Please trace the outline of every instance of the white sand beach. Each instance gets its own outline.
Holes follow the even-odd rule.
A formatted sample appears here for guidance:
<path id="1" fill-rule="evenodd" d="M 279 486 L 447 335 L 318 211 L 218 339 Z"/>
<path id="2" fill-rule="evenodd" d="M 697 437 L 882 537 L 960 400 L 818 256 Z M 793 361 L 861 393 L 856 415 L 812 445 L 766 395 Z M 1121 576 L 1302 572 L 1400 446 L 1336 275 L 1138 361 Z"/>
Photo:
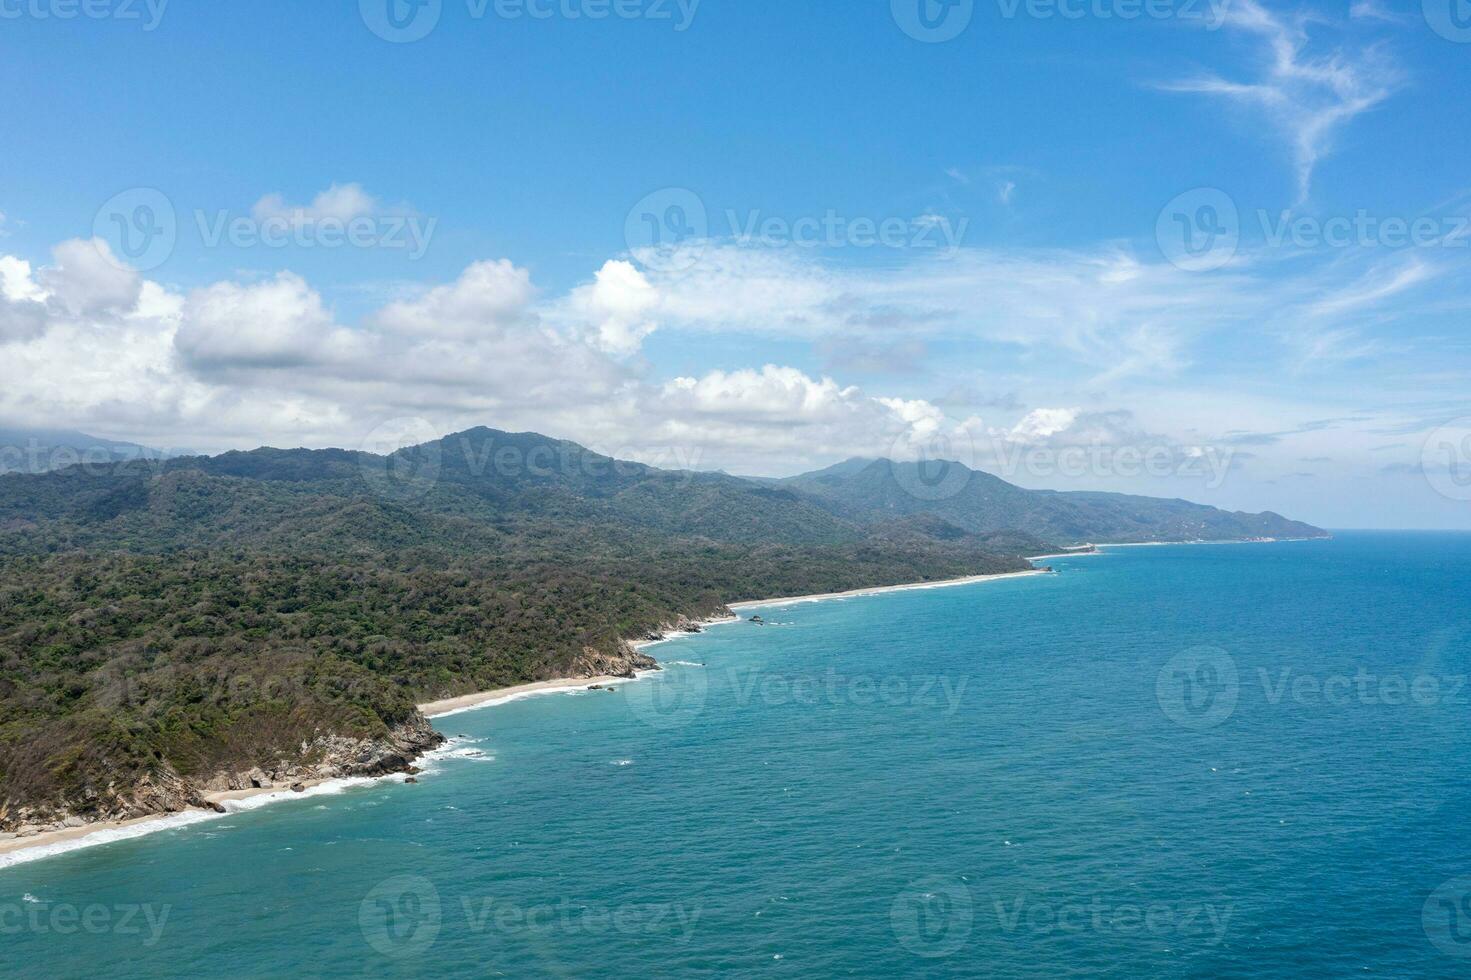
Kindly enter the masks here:
<path id="1" fill-rule="evenodd" d="M 479 692 L 419 705 L 419 709 L 428 719 L 438 718 L 478 708 L 489 707 L 528 697 L 544 694 L 585 690 L 594 685 L 609 687 L 632 682 L 638 678 L 615 677 L 602 677 L 553 679 Z"/>
<path id="2" fill-rule="evenodd" d="M 1049 574 L 1042 570 L 1033 570 L 963 577 L 954 579 L 861 589 L 843 592 L 745 601 L 728 604 L 731 610 L 743 610 L 858 597 L 905 591 L 945 588 L 987 582 Z"/>

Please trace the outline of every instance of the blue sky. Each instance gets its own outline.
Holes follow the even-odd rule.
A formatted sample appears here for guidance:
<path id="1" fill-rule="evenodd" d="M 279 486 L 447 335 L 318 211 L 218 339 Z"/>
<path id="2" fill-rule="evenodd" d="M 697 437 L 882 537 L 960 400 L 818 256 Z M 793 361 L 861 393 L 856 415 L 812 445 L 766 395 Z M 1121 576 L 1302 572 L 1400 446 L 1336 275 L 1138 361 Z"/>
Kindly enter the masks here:
<path id="1" fill-rule="evenodd" d="M 544 0 L 450 1 L 396 12 L 422 40 L 395 43 L 385 0 L 327 3 L 90 0 L 88 17 L 64 0 L 0 0 L 4 151 L 0 157 L 0 334 L 9 367 L 0 420 L 213 451 L 260 444 L 359 445 L 476 425 L 539 429 L 652 461 L 757 473 L 791 473 L 853 455 L 952 454 L 1026 485 L 1158 493 L 1346 526 L 1471 526 L 1471 494 L 1452 465 L 1471 453 L 1468 322 L 1471 12 L 1462 1 L 1297 3 L 1191 0 L 734 3 L 729 0 Z M 131 255 L 124 229 L 148 216 L 148 251 Z M 647 213 L 663 228 L 662 250 L 641 229 Z"/>

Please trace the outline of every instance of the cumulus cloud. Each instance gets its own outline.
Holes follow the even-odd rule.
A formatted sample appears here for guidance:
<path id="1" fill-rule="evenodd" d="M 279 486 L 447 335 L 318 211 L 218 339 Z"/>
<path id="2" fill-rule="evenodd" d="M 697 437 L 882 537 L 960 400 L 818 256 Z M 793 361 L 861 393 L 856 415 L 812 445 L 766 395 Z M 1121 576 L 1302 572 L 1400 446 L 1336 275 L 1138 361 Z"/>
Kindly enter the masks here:
<path id="1" fill-rule="evenodd" d="M 53 251 L 53 264 L 39 270 L 37 277 L 39 285 L 48 294 L 48 298 L 72 314 L 94 314 L 127 310 L 136 304 L 142 288 L 142 279 L 113 254 L 108 244 L 102 239 L 85 240 L 77 239 L 58 244 Z"/>
<path id="2" fill-rule="evenodd" d="M 335 324 L 319 295 L 299 276 L 284 272 L 273 279 L 250 286 L 224 282 L 191 293 L 184 304 L 174 345 L 190 366 L 202 373 L 315 366 L 342 361 L 362 352 L 361 338 Z"/>
<path id="3" fill-rule="evenodd" d="M 344 222 L 375 213 L 378 209 L 378 202 L 357 183 L 335 184 L 316 195 L 310 204 L 289 204 L 279 192 L 263 196 L 252 208 L 253 217 L 258 221 L 278 220 L 287 222 L 293 226 L 302 226 L 328 220 Z"/>
<path id="4" fill-rule="evenodd" d="M 46 309 L 44 303 L 47 294 L 35 280 L 29 263 L 13 256 L 0 256 L 0 343 L 31 338 L 43 332 L 47 321 Z"/>
<path id="5" fill-rule="evenodd" d="M 658 291 L 632 263 L 621 260 L 610 260 L 597 272 L 593 283 L 580 286 L 573 290 L 566 304 L 566 313 L 589 326 L 594 344 L 612 356 L 625 357 L 638 351 L 646 337 L 653 333 L 657 325 L 652 317 L 659 304 L 660 298 Z"/>
<path id="6" fill-rule="evenodd" d="M 391 303 L 374 317 L 373 323 L 386 331 L 413 336 L 468 339 L 498 331 L 525 321 L 534 292 L 528 271 L 517 267 L 507 260 L 478 262 L 468 267 L 454 283 L 433 287 L 414 299 Z"/>

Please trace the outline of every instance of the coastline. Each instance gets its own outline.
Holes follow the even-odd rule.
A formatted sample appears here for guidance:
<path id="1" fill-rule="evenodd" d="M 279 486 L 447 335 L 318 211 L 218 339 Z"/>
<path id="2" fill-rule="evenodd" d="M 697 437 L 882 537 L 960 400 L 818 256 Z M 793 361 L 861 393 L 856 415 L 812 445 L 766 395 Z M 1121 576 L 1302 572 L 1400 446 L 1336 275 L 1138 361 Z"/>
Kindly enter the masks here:
<path id="1" fill-rule="evenodd" d="M 373 785 L 381 780 L 402 781 L 403 773 L 387 776 L 364 776 L 304 781 L 302 793 L 278 787 L 215 792 L 202 795 L 206 801 L 226 807 L 224 812 L 202 809 L 191 809 L 165 814 L 143 816 L 120 821 L 99 821 L 72 828 L 42 832 L 33 836 L 0 841 L 0 871 L 22 864 L 82 849 L 136 838 L 201 823 L 223 819 L 279 801 L 335 794 L 351 787 Z"/>
<path id="2" fill-rule="evenodd" d="M 517 685 L 475 693 L 418 705 L 418 709 L 428 719 L 441 718 L 480 708 L 491 707 L 517 700 L 544 694 L 583 691 L 596 684 L 607 687 L 634 682 L 649 671 L 636 673 L 635 678 L 607 676 L 583 678 L 563 678 Z"/>
<path id="3" fill-rule="evenodd" d="M 202 795 L 207 802 L 225 807 L 225 812 L 199 809 L 113 821 L 91 823 L 78 827 L 47 831 L 29 837 L 0 840 L 0 871 L 25 863 L 78 850 L 221 819 L 276 802 L 339 793 L 348 788 L 371 785 L 384 781 L 403 781 L 404 773 L 304 781 L 303 793 L 277 787 L 214 792 Z M 427 719 L 435 719 L 542 695 L 584 692 L 593 685 L 612 687 L 644 679 L 658 670 L 640 670 L 632 678 L 607 676 L 553 679 L 489 690 L 417 705 Z M 894 592 L 942 588 L 1050 574 L 1039 569 L 819 594 L 744 601 L 727 605 L 731 611 L 782 606 L 884 594 Z M 669 630 L 656 639 L 630 641 L 629 646 L 639 650 L 697 634 L 710 627 L 741 622 L 742 616 L 735 614 L 692 623 L 700 630 Z"/>
<path id="4" fill-rule="evenodd" d="M 1023 571 L 998 573 L 963 577 L 952 579 L 859 589 L 842 592 L 743 601 L 728 604 L 729 610 L 740 610 L 786 606 L 795 604 L 870 596 L 895 592 L 945 588 L 994 581 L 1051 574 L 1041 568 Z"/>

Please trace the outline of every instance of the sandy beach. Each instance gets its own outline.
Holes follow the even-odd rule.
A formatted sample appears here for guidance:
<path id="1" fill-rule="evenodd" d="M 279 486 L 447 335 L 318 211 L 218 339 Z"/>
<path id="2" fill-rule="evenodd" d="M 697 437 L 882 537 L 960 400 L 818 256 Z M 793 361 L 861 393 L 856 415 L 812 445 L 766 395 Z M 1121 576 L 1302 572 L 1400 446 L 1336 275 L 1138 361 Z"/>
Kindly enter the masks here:
<path id="1" fill-rule="evenodd" d="M 728 604 L 731 610 L 742 610 L 866 596 L 905 591 L 952 587 L 985 582 L 1050 574 L 1042 570 L 1033 570 L 963 577 L 954 579 L 852 590 L 844 592 L 745 601 Z"/>
<path id="2" fill-rule="evenodd" d="M 419 705 L 419 710 L 428 718 L 433 719 L 477 708 L 487 707 L 541 694 L 574 690 L 584 690 L 593 685 L 609 687 L 632 682 L 637 678 L 615 677 L 606 677 L 556 679 L 519 685 L 469 694 L 457 697 Z"/>

